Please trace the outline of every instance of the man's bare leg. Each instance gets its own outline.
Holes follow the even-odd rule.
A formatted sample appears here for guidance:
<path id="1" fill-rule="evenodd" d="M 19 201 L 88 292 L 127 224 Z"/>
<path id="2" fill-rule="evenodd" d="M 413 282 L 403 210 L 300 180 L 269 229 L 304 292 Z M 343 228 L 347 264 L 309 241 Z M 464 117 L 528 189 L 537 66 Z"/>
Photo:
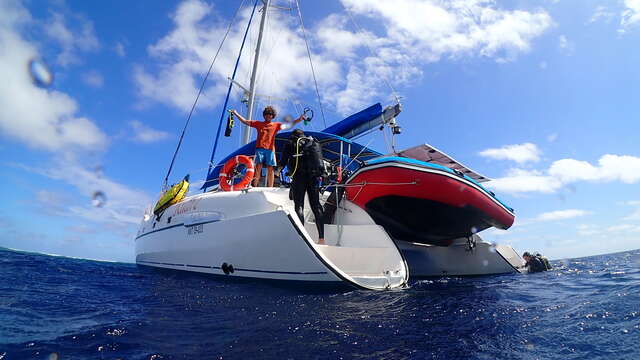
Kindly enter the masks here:
<path id="1" fill-rule="evenodd" d="M 273 166 L 271 166 L 267 165 L 267 186 L 269 187 L 273 187 L 274 183 L 274 170 Z"/>
<path id="2" fill-rule="evenodd" d="M 253 183 L 253 187 L 258 187 L 259 185 L 260 179 L 261 177 L 262 165 L 261 163 L 257 163 L 255 169 Z"/>

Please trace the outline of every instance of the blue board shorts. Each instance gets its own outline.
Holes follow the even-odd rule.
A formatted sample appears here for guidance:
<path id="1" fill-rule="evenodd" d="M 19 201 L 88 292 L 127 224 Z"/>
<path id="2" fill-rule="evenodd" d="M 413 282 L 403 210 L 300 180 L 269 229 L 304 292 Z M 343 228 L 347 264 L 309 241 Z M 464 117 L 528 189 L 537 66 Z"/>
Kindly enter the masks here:
<path id="1" fill-rule="evenodd" d="M 269 166 L 277 166 L 276 162 L 275 155 L 273 151 L 261 148 L 256 148 L 255 155 L 255 160 L 254 160 L 256 164 L 263 164 Z"/>

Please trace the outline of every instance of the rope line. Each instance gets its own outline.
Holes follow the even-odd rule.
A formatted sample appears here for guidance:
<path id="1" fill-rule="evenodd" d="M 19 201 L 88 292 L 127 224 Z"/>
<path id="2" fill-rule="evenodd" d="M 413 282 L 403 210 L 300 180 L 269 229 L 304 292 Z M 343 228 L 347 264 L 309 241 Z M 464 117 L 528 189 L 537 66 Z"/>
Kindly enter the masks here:
<path id="1" fill-rule="evenodd" d="M 353 157 L 349 163 L 342 167 L 345 169 L 346 169 L 362 154 L 365 149 L 368 149 L 369 144 L 373 141 L 374 138 L 372 137 L 366 145 Z"/>
<path id="2" fill-rule="evenodd" d="M 244 4 L 245 0 L 242 0 L 240 5 L 234 14 L 234 15 L 228 26 L 225 34 L 210 65 L 210 66 L 201 84 L 200 88 L 190 111 L 181 135 L 176 149 L 173 155 L 172 160 L 163 184 L 163 188 L 167 188 L 168 179 L 172 170 L 177 154 L 180 148 L 187 128 L 190 121 L 195 108 L 203 90 L 205 83 L 209 76 L 215 62 L 227 37 L 234 22 L 240 10 Z"/>
<path id="3" fill-rule="evenodd" d="M 335 187 L 347 188 L 354 187 L 363 187 L 369 185 L 380 185 L 387 186 L 410 185 L 417 185 L 418 183 L 417 181 L 400 183 L 374 182 L 368 182 L 364 181 L 366 182 L 351 183 L 347 184 L 330 184 L 322 188 Z"/>
<path id="4" fill-rule="evenodd" d="M 301 27 L 303 34 L 310 64 L 311 69 L 314 81 L 316 93 L 318 98 L 318 101 L 323 121 L 324 127 L 327 128 L 325 116 L 319 91 L 314 68 L 311 56 L 311 54 L 304 25 L 300 7 L 298 0 L 296 0 L 296 5 Z"/>
<path id="5" fill-rule="evenodd" d="M 341 184 L 334 184 L 323 187 L 324 192 L 328 187 L 345 188 L 356 187 L 360 188 L 350 201 L 355 201 L 355 200 L 366 186 L 369 185 L 395 186 L 404 185 L 417 185 L 418 181 L 409 182 L 405 183 L 386 183 L 366 182 L 367 181 L 359 183 Z"/>

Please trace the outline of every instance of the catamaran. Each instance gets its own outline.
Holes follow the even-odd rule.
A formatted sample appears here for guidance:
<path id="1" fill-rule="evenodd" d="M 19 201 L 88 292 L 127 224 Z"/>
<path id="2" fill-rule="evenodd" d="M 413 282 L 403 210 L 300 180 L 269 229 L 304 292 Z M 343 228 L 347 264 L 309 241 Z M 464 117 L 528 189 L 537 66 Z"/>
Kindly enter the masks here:
<path id="1" fill-rule="evenodd" d="M 357 136 L 381 126 L 389 129 L 394 136 L 401 132 L 396 120 L 401 111 L 400 103 L 383 108 L 379 103 L 320 131 L 306 131 L 322 144 L 324 162 L 335 176 L 323 188 L 322 200 L 326 209 L 325 245 L 315 244 L 318 235 L 311 211 L 304 213 L 304 223 L 297 215 L 287 187 L 253 187 L 249 185 L 254 172 L 252 158 L 256 142 L 249 142 L 250 128 L 244 128 L 244 145 L 210 167 L 200 194 L 185 196 L 185 179 L 169 189 L 166 184 L 183 137 L 181 137 L 165 180 L 165 192 L 154 209 L 146 212 L 136 236 L 136 262 L 141 265 L 235 277 L 348 284 L 360 288 L 376 290 L 404 287 L 410 276 L 475 275 L 516 272 L 522 261 L 512 247 L 485 243 L 477 233 L 490 227 L 508 229 L 514 221 L 514 212 L 481 184 L 488 180 L 430 145 L 424 145 L 385 155 L 351 140 Z M 250 86 L 247 90 L 247 118 L 252 119 L 260 51 L 270 0 L 265 0 L 263 6 Z M 280 154 L 291 133 L 283 131 L 276 136 L 276 154 Z M 234 69 L 223 111 L 224 116 L 235 75 Z M 221 117 L 213 153 L 216 148 L 223 121 Z M 258 2 L 256 1 L 245 34 L 245 39 Z"/>

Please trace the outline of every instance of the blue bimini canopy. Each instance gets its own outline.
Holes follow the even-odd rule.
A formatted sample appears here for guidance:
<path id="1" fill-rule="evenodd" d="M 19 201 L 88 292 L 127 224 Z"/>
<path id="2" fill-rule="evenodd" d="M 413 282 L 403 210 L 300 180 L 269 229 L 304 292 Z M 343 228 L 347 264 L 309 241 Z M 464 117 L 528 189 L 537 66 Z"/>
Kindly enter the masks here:
<path id="1" fill-rule="evenodd" d="M 354 137 L 382 123 L 383 117 L 383 110 L 381 104 L 378 103 L 352 115 L 322 131 L 323 133 L 334 134 L 349 139 Z"/>
<path id="2" fill-rule="evenodd" d="M 318 140 L 322 146 L 324 159 L 334 164 L 340 164 L 340 154 L 343 153 L 342 163 L 344 168 L 349 164 L 348 169 L 354 170 L 366 161 L 383 155 L 378 152 L 342 137 L 337 135 L 324 132 L 305 131 L 305 136 L 312 136 Z M 218 162 L 208 175 L 206 180 L 200 189 L 204 189 L 218 185 L 219 172 L 226 162 L 233 157 L 239 155 L 244 155 L 253 156 L 255 153 L 255 140 L 241 147 Z M 277 133 L 275 138 L 276 158 L 280 159 L 283 150 L 291 134 L 291 131 Z"/>

